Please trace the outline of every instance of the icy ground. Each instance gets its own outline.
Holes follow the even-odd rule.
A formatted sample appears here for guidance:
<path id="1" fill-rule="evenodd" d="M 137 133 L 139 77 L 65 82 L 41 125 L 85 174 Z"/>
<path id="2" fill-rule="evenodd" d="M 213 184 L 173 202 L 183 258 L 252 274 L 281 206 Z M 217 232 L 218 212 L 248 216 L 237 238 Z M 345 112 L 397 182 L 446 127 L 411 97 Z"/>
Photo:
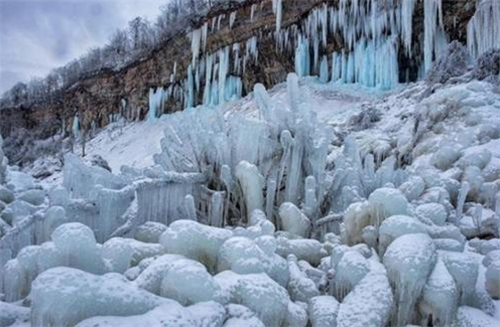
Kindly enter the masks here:
<path id="1" fill-rule="evenodd" d="M 266 326 L 315 327 L 326 326 L 498 326 L 500 322 L 500 245 L 499 232 L 500 194 L 500 91 L 490 83 L 474 81 L 432 86 L 419 82 L 385 94 L 357 86 L 325 85 L 312 78 L 299 80 L 291 74 L 287 82 L 267 92 L 259 85 L 249 97 L 214 108 L 201 107 L 161 117 L 154 121 L 108 126 L 87 144 L 87 158 L 82 161 L 75 155 L 66 154 L 64 172 L 42 182 L 3 164 L 0 173 L 2 294 L 0 326 Z M 106 159 L 113 173 L 89 163 L 94 154 Z"/>

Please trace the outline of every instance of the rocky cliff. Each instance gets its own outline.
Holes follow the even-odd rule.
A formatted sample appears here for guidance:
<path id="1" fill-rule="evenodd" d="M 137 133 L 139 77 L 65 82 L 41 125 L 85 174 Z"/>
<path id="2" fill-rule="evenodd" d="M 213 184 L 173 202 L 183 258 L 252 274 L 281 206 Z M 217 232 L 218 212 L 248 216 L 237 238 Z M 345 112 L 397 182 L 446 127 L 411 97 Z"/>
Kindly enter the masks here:
<path id="1" fill-rule="evenodd" d="M 130 120 L 144 119 L 148 111 L 150 89 L 160 87 L 168 88 L 170 96 L 163 99 L 165 105 L 161 107 L 163 112 L 173 112 L 186 106 L 189 78 L 185 78 L 193 68 L 193 33 L 186 32 L 166 41 L 163 46 L 147 57 L 124 68 L 117 72 L 107 71 L 80 81 L 64 91 L 59 99 L 20 108 L 1 108 L 0 131 L 7 138 L 15 129 L 26 128 L 41 137 L 49 136 L 62 128 L 69 131 L 73 119 L 78 113 L 81 130 L 85 131 L 94 126 L 98 127 L 107 125 L 118 113 Z M 259 57 L 245 62 L 244 73 L 239 74 L 243 94 L 250 92 L 257 81 L 268 87 L 285 80 L 287 73 L 295 70 L 295 46 L 278 46 L 281 35 L 292 38 L 308 28 L 313 12 L 323 8 L 338 8 L 340 0 L 287 0 L 279 1 L 282 6 L 282 12 L 278 13 L 275 7 L 278 1 L 266 0 L 247 0 L 228 3 L 223 7 L 213 8 L 208 15 L 193 22 L 193 30 L 209 28 L 203 48 L 204 53 L 215 53 L 229 47 L 232 54 L 236 46 L 247 44 L 247 52 L 252 37 L 257 37 L 256 48 Z M 449 38 L 465 42 L 467 24 L 475 10 L 475 1 L 442 0 L 443 24 Z M 421 54 L 424 43 L 424 1 L 416 1 L 412 20 L 413 30 L 411 38 L 413 53 Z M 398 51 L 398 66 L 408 68 L 399 72 L 399 81 L 416 80 L 423 56 L 409 56 L 403 51 Z M 341 34 L 328 31 L 328 45 L 319 49 L 318 53 L 321 57 L 326 54 L 331 61 L 331 53 L 344 48 L 345 40 Z M 203 91 L 193 94 L 195 104 L 202 103 Z M 277 15 L 282 15 L 280 26 L 277 33 Z M 312 68 L 311 74 L 320 74 L 317 66 Z M 192 76 L 201 84 L 199 76 Z M 203 85 L 198 85 L 197 90 L 203 90 Z M 237 75 L 236 69 L 232 74 Z"/>

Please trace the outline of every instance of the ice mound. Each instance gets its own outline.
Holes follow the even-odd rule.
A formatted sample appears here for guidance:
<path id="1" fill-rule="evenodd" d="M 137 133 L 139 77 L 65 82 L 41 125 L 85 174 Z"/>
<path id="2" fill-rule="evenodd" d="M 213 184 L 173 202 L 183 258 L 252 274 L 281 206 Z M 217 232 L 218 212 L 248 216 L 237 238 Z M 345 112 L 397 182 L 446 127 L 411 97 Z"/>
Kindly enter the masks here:
<path id="1" fill-rule="evenodd" d="M 488 267 L 485 276 L 486 277 L 486 281 L 485 285 L 486 289 L 492 298 L 498 300 L 500 299 L 500 262 L 498 261 L 491 263 Z"/>
<path id="2" fill-rule="evenodd" d="M 459 304 L 463 304 L 470 303 L 474 297 L 475 289 L 470 285 L 475 285 L 478 275 L 479 264 L 477 259 L 472 255 L 466 252 L 461 253 L 457 252 L 440 252 L 440 256 L 449 272 L 452 275 L 457 287 L 459 296 Z"/>
<path id="3" fill-rule="evenodd" d="M 243 326 L 250 327 L 264 327 L 264 325 L 260 319 L 256 315 L 256 314 L 246 307 L 241 305 L 235 304 L 230 304 L 226 306 L 226 310 L 228 317 L 224 324 L 224 327 L 239 327 Z"/>
<path id="4" fill-rule="evenodd" d="M 379 234 L 379 255 L 383 256 L 386 250 L 391 243 L 399 237 L 408 234 L 426 233 L 426 229 L 423 224 L 418 221 L 418 219 L 412 217 L 400 215 L 396 215 L 388 218 L 384 221 L 380 227 Z"/>
<path id="5" fill-rule="evenodd" d="M 66 266 L 80 269 L 91 273 L 100 274 L 104 272 L 104 264 L 101 258 L 93 232 L 89 227 L 79 223 L 68 223 L 60 226 L 53 232 L 52 239 L 55 245 L 60 252 L 62 256 Z"/>
<path id="6" fill-rule="evenodd" d="M 383 258 L 383 263 L 387 270 L 388 277 L 395 291 L 395 301 L 396 305 L 395 316 L 391 319 L 392 323 L 401 326 L 412 322 L 417 302 L 425 285 L 426 281 L 434 266 L 436 259 L 435 247 L 431 238 L 426 234 L 407 234 L 398 238 L 390 244 Z"/>
<path id="7" fill-rule="evenodd" d="M 288 239 L 284 237 L 278 237 L 277 242 L 277 248 L 276 253 L 285 258 L 292 254 L 299 260 L 304 260 L 315 266 L 319 265 L 321 263 L 321 259 L 327 256 L 328 254 L 319 241 L 312 239 Z"/>
<path id="8" fill-rule="evenodd" d="M 286 319 L 288 312 L 288 307 L 290 300 L 288 293 L 285 289 L 271 279 L 265 274 L 259 274 L 239 275 L 230 271 L 225 271 L 218 274 L 214 277 L 221 286 L 229 302 L 243 305 L 255 312 L 264 325 L 269 327 L 276 326 L 280 326 Z"/>
<path id="9" fill-rule="evenodd" d="M 124 266 L 127 258 L 128 258 L 128 268 L 136 265 L 145 258 L 152 257 L 161 254 L 163 251 L 162 245 L 158 244 L 141 242 L 134 239 L 116 237 L 110 239 L 102 245 L 102 249 L 103 257 L 109 260 L 119 262 Z"/>
<path id="10" fill-rule="evenodd" d="M 155 259 L 151 258 L 153 261 L 148 264 L 147 267 L 142 270 L 134 281 L 133 283 L 138 287 L 142 288 L 154 294 L 160 295 L 161 291 L 161 284 L 163 279 L 171 268 L 174 262 L 178 260 L 185 259 L 185 257 L 178 255 L 167 254 L 159 257 Z"/>
<path id="11" fill-rule="evenodd" d="M 222 327 L 226 318 L 226 312 L 223 306 L 214 302 L 206 302 L 197 304 L 187 307 L 183 307 L 179 304 L 172 301 L 170 303 L 161 305 L 154 309 L 144 314 L 138 315 L 131 315 L 127 317 L 116 317 L 110 316 L 96 317 L 84 320 L 76 325 L 78 327 L 110 327 L 133 326 L 168 327 L 168 326 L 183 327 Z"/>
<path id="12" fill-rule="evenodd" d="M 157 222 L 146 222 L 146 223 L 138 227 L 135 232 L 134 238 L 141 242 L 150 243 L 159 243 L 161 235 L 168 228 L 165 225 Z"/>
<path id="13" fill-rule="evenodd" d="M 253 240 L 243 237 L 233 237 L 224 242 L 218 253 L 217 266 L 217 271 L 230 270 L 239 274 L 246 274 L 265 273 L 279 284 L 285 287 L 288 282 L 288 276 L 289 274 L 286 260 L 274 253 L 276 246 L 274 239 L 262 238 L 258 239 L 254 242 Z"/>
<path id="14" fill-rule="evenodd" d="M 220 302 L 222 301 L 222 293 L 219 285 L 207 271 L 205 267 L 201 263 L 188 259 L 180 259 L 174 261 L 164 275 L 160 287 L 160 295 L 163 297 L 173 299 L 184 305 L 188 305 L 213 300 Z"/>
<path id="15" fill-rule="evenodd" d="M 448 217 L 446 209 L 442 204 L 436 203 L 426 203 L 428 204 L 423 204 L 416 207 L 415 212 L 415 216 L 422 220 L 422 222 L 426 223 L 430 223 L 441 226 L 444 225 Z"/>
<path id="16" fill-rule="evenodd" d="M 296 302 L 290 301 L 288 305 L 288 309 L 286 317 L 283 326 L 292 327 L 306 327 L 308 323 L 309 319 L 307 309 L 307 304 L 303 302 Z"/>
<path id="17" fill-rule="evenodd" d="M 393 308 L 393 294 L 384 267 L 379 263 L 375 261 L 370 261 L 370 271 L 364 278 L 359 281 L 354 288 L 344 299 L 339 307 L 337 318 L 337 327 L 362 326 L 367 326 L 382 327 L 387 325 L 390 319 Z"/>
<path id="18" fill-rule="evenodd" d="M 434 268 L 427 281 L 422 293 L 422 298 L 419 304 L 419 311 L 423 321 L 431 321 L 433 326 L 446 326 L 450 325 L 457 309 L 459 295 L 456 283 L 441 259 L 438 259 Z"/>
<path id="19" fill-rule="evenodd" d="M 379 224 L 384 219 L 391 216 L 398 215 L 404 215 L 408 213 L 408 202 L 405 196 L 398 189 L 388 188 L 379 188 L 373 192 L 370 196 L 368 200 L 369 204 L 379 218 Z"/>
<path id="20" fill-rule="evenodd" d="M 297 259 L 294 255 L 288 255 L 288 268 L 290 277 L 288 283 L 287 289 L 289 293 L 292 300 L 307 303 L 311 298 L 321 295 L 314 281 L 309 278 L 306 273 L 301 270 L 298 264 Z"/>
<path id="21" fill-rule="evenodd" d="M 339 306 L 339 303 L 333 296 L 324 295 L 315 297 L 310 300 L 308 305 L 308 309 L 310 320 L 312 327 L 333 327 L 337 326 L 337 318 Z"/>
<path id="22" fill-rule="evenodd" d="M 0 313 L 1 311 L 0 320 L 0 326 L 17 326 L 21 325 L 28 326 L 30 319 L 30 310 L 29 308 L 16 305 L 0 301 Z"/>
<path id="23" fill-rule="evenodd" d="M 347 249 L 345 252 L 332 254 L 332 266 L 335 270 L 334 283 L 336 298 L 340 300 L 344 298 L 366 275 L 370 270 L 370 262 L 361 254 L 357 250 Z"/>
<path id="24" fill-rule="evenodd" d="M 225 241 L 231 237 L 233 233 L 229 230 L 207 226 L 194 221 L 183 220 L 172 223 L 164 233 L 160 236 L 160 242 L 167 253 L 174 254 L 179 254 L 200 262 L 204 264 L 209 271 L 215 271 L 217 260 L 217 256 L 219 249 Z"/>
<path id="25" fill-rule="evenodd" d="M 127 282 L 125 278 L 116 274 L 109 274 L 102 276 L 98 276 L 75 269 L 59 267 L 47 271 L 38 276 L 32 285 L 31 298 L 31 324 L 35 326 L 73 326 L 85 319 L 97 316 L 127 316 L 143 314 L 163 303 L 170 303 L 171 301 L 161 298 L 138 288 Z"/>
<path id="26" fill-rule="evenodd" d="M 494 326 L 498 325 L 498 320 L 486 314 L 482 311 L 478 309 L 466 306 L 459 307 L 455 318 L 451 326 L 454 327 L 462 327 L 460 326 L 475 327 Z"/>

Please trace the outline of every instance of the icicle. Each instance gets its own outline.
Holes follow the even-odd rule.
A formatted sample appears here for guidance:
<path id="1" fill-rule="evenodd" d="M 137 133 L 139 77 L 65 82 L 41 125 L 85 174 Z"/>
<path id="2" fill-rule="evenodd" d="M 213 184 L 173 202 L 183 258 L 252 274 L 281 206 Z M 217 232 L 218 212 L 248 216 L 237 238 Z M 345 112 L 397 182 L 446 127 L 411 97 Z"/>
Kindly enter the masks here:
<path id="1" fill-rule="evenodd" d="M 188 73 L 187 71 L 188 76 L 187 80 L 188 86 L 188 92 L 186 104 L 185 108 L 190 108 L 194 107 L 194 96 L 195 98 L 194 83 L 192 66 L 191 63 L 188 67 Z"/>
<path id="2" fill-rule="evenodd" d="M 221 192 L 216 192 L 212 195 L 211 200 L 210 209 L 209 224 L 210 226 L 219 227 L 223 227 L 223 193 Z"/>
<path id="3" fill-rule="evenodd" d="M 190 194 L 189 194 L 184 197 L 184 209 L 186 213 L 187 214 L 186 219 L 190 220 L 197 221 L 197 217 L 195 204 L 194 197 Z"/>
<path id="4" fill-rule="evenodd" d="M 237 11 L 235 11 L 230 14 L 229 25 L 231 30 L 236 20 Z"/>
<path id="5" fill-rule="evenodd" d="M 320 82 L 323 83 L 327 83 L 329 79 L 329 73 L 328 60 L 326 55 L 324 55 L 320 67 Z"/>
<path id="6" fill-rule="evenodd" d="M 405 47 L 408 56 L 411 56 L 412 48 L 413 19 L 413 15 L 415 7 L 417 0 L 404 0 L 400 2 L 400 21 L 401 31 L 400 29 L 401 38 Z"/>
<path id="7" fill-rule="evenodd" d="M 282 0 L 273 0 L 272 3 L 273 7 L 273 11 L 276 16 L 276 30 L 277 34 L 281 29 L 282 17 L 283 4 L 282 6 Z"/>
<path id="8" fill-rule="evenodd" d="M 205 22 L 202 28 L 202 43 L 203 51 L 206 51 L 207 40 L 208 36 L 208 22 Z"/>
<path id="9" fill-rule="evenodd" d="M 426 73 L 432 66 L 434 60 L 435 48 L 435 38 L 439 28 L 443 29 L 442 6 L 441 0 L 424 0 L 424 69 Z"/>
<path id="10" fill-rule="evenodd" d="M 225 102 L 225 96 L 226 80 L 229 68 L 229 46 L 222 50 L 219 50 L 219 58 L 218 85 L 218 104 L 221 104 Z"/>
<path id="11" fill-rule="evenodd" d="M 310 76 L 310 61 L 309 44 L 309 40 L 301 35 L 299 35 L 297 45 L 298 43 L 295 53 L 295 73 L 300 77 Z"/>
<path id="12" fill-rule="evenodd" d="M 275 180 L 271 178 L 269 178 L 267 182 L 267 186 L 266 207 L 266 215 L 268 220 L 273 221 L 273 217 L 274 205 L 275 198 L 277 185 Z"/>
<path id="13" fill-rule="evenodd" d="M 462 217 L 463 213 L 463 208 L 468 194 L 470 190 L 470 186 L 468 182 L 463 182 L 459 191 L 457 202 L 456 222 L 454 222 L 458 225 Z"/>
<path id="14" fill-rule="evenodd" d="M 257 4 L 256 6 L 256 4 L 252 4 L 251 9 L 250 21 L 253 22 L 254 20 L 255 12 Z"/>
<path id="15" fill-rule="evenodd" d="M 191 36 L 191 40 L 192 60 L 192 66 L 194 67 L 199 56 L 200 52 L 200 48 L 202 36 L 202 31 L 201 29 L 197 29 L 192 31 Z"/>
<path id="16" fill-rule="evenodd" d="M 72 126 L 72 133 L 75 140 L 78 139 L 79 139 L 80 135 L 79 130 L 79 121 L 78 114 L 74 116 Z"/>
<path id="17" fill-rule="evenodd" d="M 469 22 L 467 26 L 467 45 L 473 58 L 479 56 L 488 50 L 494 48 L 500 48 L 500 3 L 497 1 L 487 0 L 483 0 L 477 4 L 477 9 L 474 15 Z"/>

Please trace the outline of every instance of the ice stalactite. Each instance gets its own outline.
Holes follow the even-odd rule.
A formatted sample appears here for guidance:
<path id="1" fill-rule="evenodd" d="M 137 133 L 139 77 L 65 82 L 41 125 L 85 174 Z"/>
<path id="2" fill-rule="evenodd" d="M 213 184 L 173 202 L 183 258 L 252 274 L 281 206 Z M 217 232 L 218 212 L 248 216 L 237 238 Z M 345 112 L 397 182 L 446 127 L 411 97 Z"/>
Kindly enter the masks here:
<path id="1" fill-rule="evenodd" d="M 476 58 L 490 49 L 495 48 L 500 48 L 500 3 L 495 0 L 482 0 L 477 3 L 477 9 L 474 15 L 469 22 L 467 26 L 467 45 L 472 56 Z"/>
<path id="2" fill-rule="evenodd" d="M 326 56 L 323 56 L 320 67 L 320 76 L 319 78 L 322 83 L 327 83 L 329 79 L 330 74 L 329 71 L 328 60 Z"/>
<path id="3" fill-rule="evenodd" d="M 237 11 L 235 11 L 231 13 L 229 19 L 229 25 L 230 29 L 232 29 L 234 24 L 236 20 L 237 15 Z"/>
<path id="4" fill-rule="evenodd" d="M 219 58 L 218 71 L 218 104 L 221 104 L 225 102 L 225 94 L 226 80 L 229 68 L 229 46 L 224 49 L 220 49 L 218 54 Z"/>
<path id="5" fill-rule="evenodd" d="M 200 50 L 202 37 L 202 29 L 196 29 L 191 32 L 191 41 L 192 61 L 192 66 L 195 66 L 197 62 L 198 58 L 200 54 Z"/>
<path id="6" fill-rule="evenodd" d="M 157 88 L 155 91 L 152 87 L 149 92 L 149 103 L 148 120 L 152 121 L 154 120 L 160 115 L 164 113 L 164 109 L 166 97 L 166 93 L 164 89 L 165 88 Z"/>
<path id="7" fill-rule="evenodd" d="M 443 23 L 442 0 L 424 0 L 424 71 L 427 72 L 430 70 L 435 59 L 439 54 L 438 49 L 436 46 L 437 42 L 442 43 L 445 33 Z"/>
<path id="8" fill-rule="evenodd" d="M 255 11 L 257 6 L 256 4 L 252 4 L 251 8 L 250 21 L 253 22 L 254 20 L 255 15 Z"/>
<path id="9" fill-rule="evenodd" d="M 80 133 L 79 129 L 80 129 L 79 123 L 79 119 L 78 114 L 74 116 L 72 124 L 72 134 L 74 138 L 74 139 L 78 139 L 80 137 Z"/>
<path id="10" fill-rule="evenodd" d="M 273 0 L 272 3 L 273 7 L 273 11 L 276 16 L 276 30 L 277 34 L 281 29 L 281 27 L 283 12 L 283 5 L 282 0 Z"/>
<path id="11" fill-rule="evenodd" d="M 300 77 L 304 77 L 310 75 L 310 68 L 311 62 L 310 60 L 309 41 L 308 39 L 299 34 L 297 44 L 298 42 L 295 52 L 295 73 Z"/>
<path id="12" fill-rule="evenodd" d="M 400 2 L 401 9 L 400 10 L 400 31 L 401 37 L 403 41 L 407 55 L 411 57 L 412 49 L 413 24 L 413 16 L 416 4 L 418 0 L 404 0 Z"/>
<path id="13" fill-rule="evenodd" d="M 185 107 L 187 108 L 191 108 L 194 106 L 195 96 L 195 89 L 192 64 L 191 66 L 191 63 L 188 67 L 188 76 L 187 81 L 188 85 L 187 90 L 188 93 Z"/>

